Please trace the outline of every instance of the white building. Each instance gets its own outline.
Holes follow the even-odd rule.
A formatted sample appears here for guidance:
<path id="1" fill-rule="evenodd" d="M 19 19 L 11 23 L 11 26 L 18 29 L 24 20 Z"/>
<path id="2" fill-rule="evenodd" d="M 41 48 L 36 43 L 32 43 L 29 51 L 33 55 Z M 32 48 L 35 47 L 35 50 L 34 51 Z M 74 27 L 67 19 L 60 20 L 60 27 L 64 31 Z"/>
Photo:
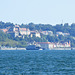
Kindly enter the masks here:
<path id="1" fill-rule="evenodd" d="M 52 31 L 48 31 L 48 35 L 53 36 L 53 32 Z"/>
<path id="2" fill-rule="evenodd" d="M 55 42 L 54 47 L 59 47 L 57 48 L 61 47 L 59 48 L 67 47 L 71 47 L 70 42 L 65 42 L 63 43 L 56 43 Z"/>
<path id="3" fill-rule="evenodd" d="M 48 35 L 53 36 L 53 32 L 51 31 L 42 31 L 41 33 L 44 35 Z"/>
<path id="4" fill-rule="evenodd" d="M 33 37 L 33 36 L 41 38 L 41 36 L 39 32 L 37 31 L 31 31 L 31 37 Z"/>
<path id="5" fill-rule="evenodd" d="M 67 48 L 71 47 L 70 44 L 70 42 L 61 43 L 57 43 L 45 42 L 37 42 L 37 45 L 38 43 L 41 47 L 42 48 L 48 50 L 50 50 L 54 48 Z"/>
<path id="6" fill-rule="evenodd" d="M 63 33 L 65 37 L 66 36 L 69 36 L 71 34 L 67 33 Z"/>
<path id="7" fill-rule="evenodd" d="M 61 32 L 56 32 L 56 35 L 65 35 Z"/>
<path id="8" fill-rule="evenodd" d="M 19 32 L 15 31 L 14 36 L 17 37 L 19 36 Z"/>
<path id="9" fill-rule="evenodd" d="M 22 35 L 30 35 L 30 30 L 26 28 L 20 28 L 19 25 L 15 25 L 15 28 L 14 26 L 13 30 L 17 36 L 18 33 Z"/>
<path id="10" fill-rule="evenodd" d="M 49 32 L 45 31 L 40 32 L 44 35 L 48 35 L 48 33 Z"/>
<path id="11" fill-rule="evenodd" d="M 21 35 L 30 35 L 30 30 L 25 28 L 20 28 L 19 30 Z"/>
<path id="12" fill-rule="evenodd" d="M 52 49 L 54 46 L 54 44 L 49 42 L 38 42 L 36 43 L 40 44 L 41 48 L 48 50 Z"/>
<path id="13" fill-rule="evenodd" d="M 69 33 L 57 32 L 56 33 L 57 36 L 60 35 L 66 36 L 71 35 Z"/>

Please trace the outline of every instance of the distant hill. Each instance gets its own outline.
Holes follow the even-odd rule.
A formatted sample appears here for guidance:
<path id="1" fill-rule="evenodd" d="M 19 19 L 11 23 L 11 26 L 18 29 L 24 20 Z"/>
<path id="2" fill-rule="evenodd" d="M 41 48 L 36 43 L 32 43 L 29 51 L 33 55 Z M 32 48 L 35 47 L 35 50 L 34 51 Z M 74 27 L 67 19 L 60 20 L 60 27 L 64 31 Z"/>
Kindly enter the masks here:
<path id="1" fill-rule="evenodd" d="M 72 46 L 75 47 L 75 38 L 74 40 L 75 36 L 75 23 L 73 23 L 70 25 L 67 23 L 63 24 L 65 25 L 61 24 L 56 24 L 55 26 L 48 24 L 38 24 L 31 23 L 27 24 L 24 24 L 18 25 L 22 28 L 28 28 L 32 31 L 36 30 L 41 31 L 51 31 L 55 34 L 57 33 L 55 32 L 59 32 L 68 33 L 71 35 L 69 36 L 65 36 L 65 37 L 61 35 L 58 37 L 56 35 L 55 36 L 51 36 L 47 35 L 47 36 L 41 34 L 41 38 L 35 37 L 32 38 L 28 36 L 25 36 L 24 40 L 23 38 L 16 37 L 12 37 L 11 35 L 3 33 L 4 32 L 0 31 L 0 45 L 3 46 L 18 47 L 25 47 L 26 46 L 28 42 L 34 42 L 32 41 L 39 42 L 44 42 L 42 41 L 46 42 L 44 41 L 55 42 L 70 41 Z M 7 23 L 0 21 L 0 29 L 7 28 L 7 27 L 11 27 L 11 28 L 15 26 L 15 24 L 9 22 Z"/>

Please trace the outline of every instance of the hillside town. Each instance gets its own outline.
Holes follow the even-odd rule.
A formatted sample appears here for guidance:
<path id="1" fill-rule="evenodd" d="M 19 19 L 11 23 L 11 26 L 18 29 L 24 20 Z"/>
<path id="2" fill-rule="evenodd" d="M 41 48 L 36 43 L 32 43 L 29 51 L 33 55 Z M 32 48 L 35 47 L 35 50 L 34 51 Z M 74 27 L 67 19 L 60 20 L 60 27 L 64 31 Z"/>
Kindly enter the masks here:
<path id="1" fill-rule="evenodd" d="M 64 36 L 68 36 L 71 34 L 68 33 L 58 32 L 57 31 L 55 35 L 52 31 L 42 31 L 38 30 L 40 31 L 36 30 L 32 31 L 30 29 L 26 28 L 22 28 L 18 25 L 15 25 L 15 26 L 11 28 L 12 27 L 7 27 L 3 29 L 0 29 L 2 31 L 7 34 L 9 34 L 13 37 L 16 37 L 23 38 L 24 40 L 25 36 L 32 37 L 36 37 L 41 38 L 41 34 L 44 35 L 48 35 L 52 36 L 56 35 L 58 37 L 60 35 Z M 36 44 L 39 44 L 42 48 L 47 49 L 61 48 L 70 48 L 71 46 L 70 41 L 66 42 L 68 41 L 64 42 L 61 42 L 63 43 L 57 42 L 58 43 L 54 42 L 48 42 L 50 41 L 46 42 L 36 42 Z M 31 42 L 27 43 L 30 44 L 30 43 Z"/>
<path id="2" fill-rule="evenodd" d="M 8 27 L 3 29 L 0 29 L 2 31 L 5 33 L 12 35 L 14 37 L 23 37 L 23 39 L 25 35 L 29 35 L 30 37 L 34 37 L 33 36 L 41 38 L 41 35 L 39 34 L 47 35 L 54 36 L 53 32 L 51 31 L 37 31 L 39 30 L 32 31 L 28 30 L 30 29 L 24 28 L 20 28 L 20 26 L 18 25 L 16 25 L 12 28 Z M 65 36 L 69 36 L 70 34 L 69 33 L 57 32 L 56 31 L 56 36 L 62 35 Z"/>

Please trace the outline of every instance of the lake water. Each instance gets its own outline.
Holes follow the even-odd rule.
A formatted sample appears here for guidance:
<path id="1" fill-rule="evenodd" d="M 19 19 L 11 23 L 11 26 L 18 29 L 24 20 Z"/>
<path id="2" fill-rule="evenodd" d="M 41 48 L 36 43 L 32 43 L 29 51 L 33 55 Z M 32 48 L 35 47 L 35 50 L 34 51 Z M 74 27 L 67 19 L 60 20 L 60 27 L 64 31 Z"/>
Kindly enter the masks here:
<path id="1" fill-rule="evenodd" d="M 75 51 L 73 50 L 65 50 L 67 51 L 62 50 L 56 51 L 58 50 L 53 51 L 55 50 L 52 51 L 48 50 L 36 51 L 32 51 L 16 50 L 10 50 L 12 51 L 8 50 L 10 51 L 4 50 L 5 51 L 1 50 L 0 51 L 0 75 L 75 75 Z"/>

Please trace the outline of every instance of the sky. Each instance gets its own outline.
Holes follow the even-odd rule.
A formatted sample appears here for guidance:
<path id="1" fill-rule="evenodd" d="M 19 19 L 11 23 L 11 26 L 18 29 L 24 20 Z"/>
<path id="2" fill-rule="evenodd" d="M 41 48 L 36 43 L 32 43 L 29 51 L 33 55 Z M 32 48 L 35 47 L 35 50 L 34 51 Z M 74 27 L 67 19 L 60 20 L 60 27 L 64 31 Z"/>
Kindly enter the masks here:
<path id="1" fill-rule="evenodd" d="M 40 24 L 38 23 L 45 24 L 52 24 L 52 25 L 64 23 L 62 24 L 67 23 L 69 23 L 70 24 L 75 22 L 75 0 L 0 0 L 0 21 L 7 22 L 11 22 L 15 24 L 23 24 L 21 23 L 27 24 L 32 22 L 36 24 Z"/>

